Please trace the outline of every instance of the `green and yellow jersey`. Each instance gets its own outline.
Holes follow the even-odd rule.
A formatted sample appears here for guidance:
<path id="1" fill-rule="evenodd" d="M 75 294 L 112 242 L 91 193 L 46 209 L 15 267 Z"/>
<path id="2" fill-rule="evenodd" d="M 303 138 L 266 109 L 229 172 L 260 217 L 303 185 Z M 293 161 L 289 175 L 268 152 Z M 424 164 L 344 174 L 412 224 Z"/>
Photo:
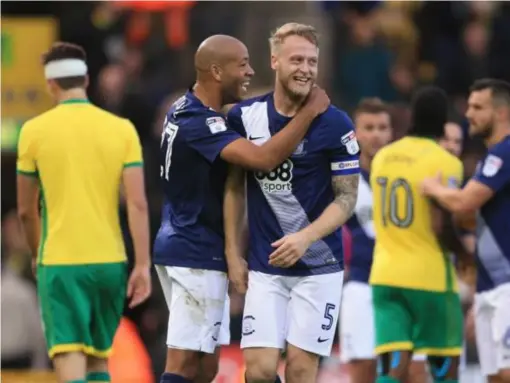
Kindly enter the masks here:
<path id="1" fill-rule="evenodd" d="M 18 146 L 17 173 L 38 178 L 40 182 L 42 206 L 41 214 L 42 224 L 38 258 L 39 265 L 70 265 L 112 263 L 126 261 L 125 252 L 118 215 L 119 193 L 123 169 L 132 166 L 143 166 L 141 146 L 136 130 L 128 120 L 118 117 L 91 104 L 86 100 L 77 99 L 64 102 L 45 113 L 25 123 L 21 131 Z"/>

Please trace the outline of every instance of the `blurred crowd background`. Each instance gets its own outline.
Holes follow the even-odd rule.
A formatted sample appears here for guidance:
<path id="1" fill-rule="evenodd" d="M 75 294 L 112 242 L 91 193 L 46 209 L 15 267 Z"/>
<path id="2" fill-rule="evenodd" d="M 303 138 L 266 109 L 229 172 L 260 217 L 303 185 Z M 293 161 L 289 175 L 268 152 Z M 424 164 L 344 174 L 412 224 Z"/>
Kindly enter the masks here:
<path id="1" fill-rule="evenodd" d="M 2 70 L 2 234 L 1 239 L 2 261 L 1 295 L 2 321 L 2 369 L 49 368 L 39 321 L 34 280 L 31 274 L 28 248 L 16 216 L 15 185 L 16 142 L 20 127 L 25 120 L 51 107 L 52 102 L 45 93 L 40 56 L 55 41 L 61 40 L 81 44 L 87 52 L 90 80 L 89 94 L 92 102 L 133 122 L 143 143 L 152 232 L 153 237 L 159 227 L 161 194 L 158 182 L 159 170 L 156 160 L 163 117 L 170 103 L 183 93 L 194 81 L 193 54 L 199 43 L 210 34 L 231 34 L 245 42 L 250 51 L 252 65 L 256 72 L 251 91 L 253 95 L 268 91 L 274 82 L 270 67 L 268 38 L 271 31 L 285 22 L 294 21 L 313 24 L 321 33 L 319 84 L 326 88 L 336 106 L 351 111 L 363 97 L 378 97 L 390 104 L 397 138 L 408 128 L 409 100 L 414 89 L 423 84 L 435 83 L 449 93 L 451 104 L 451 121 L 459 125 L 465 135 L 467 126 L 463 116 L 470 84 L 477 78 L 496 77 L 510 81 L 510 3 L 498 2 L 350 1 L 308 2 L 123 1 L 85 2 L 52 1 L 48 2 L 2 2 L 1 60 Z M 149 382 L 164 369 L 167 310 L 158 282 L 154 277 L 154 294 L 148 302 L 135 310 L 127 310 L 117 343 L 126 345 L 117 349 L 115 360 L 125 361 L 111 367 L 120 370 L 147 368 L 144 380 Z M 462 155 L 469 177 L 484 148 L 464 136 Z M 243 297 L 233 294 L 231 308 L 231 332 L 234 343 L 240 339 Z M 466 315 L 467 360 L 470 367 L 477 368 L 471 317 Z M 470 309 L 474 272 L 468 269 L 460 276 L 464 281 L 463 296 L 467 313 Z M 130 260 L 132 256 L 125 209 L 121 204 L 119 208 Z M 324 361 L 324 371 L 339 371 L 337 358 Z M 327 382 L 341 382 L 341 373 L 332 373 Z M 223 363 L 220 370 L 227 376 L 230 367 Z"/>

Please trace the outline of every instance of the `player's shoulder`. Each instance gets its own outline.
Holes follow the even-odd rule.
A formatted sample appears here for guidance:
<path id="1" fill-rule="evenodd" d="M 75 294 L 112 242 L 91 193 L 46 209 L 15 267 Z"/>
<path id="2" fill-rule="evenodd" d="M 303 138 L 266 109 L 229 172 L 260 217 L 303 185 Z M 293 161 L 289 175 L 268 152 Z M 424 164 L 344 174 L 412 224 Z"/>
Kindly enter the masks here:
<path id="1" fill-rule="evenodd" d="M 201 129 L 201 128 L 219 123 L 225 124 L 224 117 L 222 113 L 204 105 L 202 103 L 191 91 L 189 91 L 177 99 L 169 108 L 166 115 L 166 122 L 170 122 L 179 125 L 179 127 L 186 127 L 187 130 Z"/>
<path id="2" fill-rule="evenodd" d="M 490 148 L 489 148 L 487 153 L 488 155 L 497 157 L 501 159 L 501 160 L 510 161 L 510 135 L 506 137 L 500 142 Z"/>
<path id="3" fill-rule="evenodd" d="M 324 112 L 317 117 L 317 120 L 324 123 L 337 126 L 341 123 L 350 129 L 352 128 L 352 121 L 350 117 L 347 112 L 331 104 L 328 107 L 325 112 Z"/>
<path id="4" fill-rule="evenodd" d="M 230 108 L 228 112 L 228 118 L 238 118 L 242 115 L 248 113 L 253 110 L 255 112 L 259 111 L 260 112 L 266 113 L 267 107 L 267 103 L 271 101 L 273 93 L 272 91 L 267 93 L 253 97 L 248 98 L 239 102 Z"/>

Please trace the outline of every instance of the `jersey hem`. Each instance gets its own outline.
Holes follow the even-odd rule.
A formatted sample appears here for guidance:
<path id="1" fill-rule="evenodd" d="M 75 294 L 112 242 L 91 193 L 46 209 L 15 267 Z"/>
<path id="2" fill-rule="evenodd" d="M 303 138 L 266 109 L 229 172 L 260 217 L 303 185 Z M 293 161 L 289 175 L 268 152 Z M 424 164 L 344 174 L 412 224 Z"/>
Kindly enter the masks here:
<path id="1" fill-rule="evenodd" d="M 227 268 L 226 264 L 217 265 L 218 262 L 211 263 L 213 262 L 206 262 L 194 261 L 186 260 L 188 261 L 164 260 L 154 259 L 152 264 L 157 265 L 175 267 L 184 267 L 194 269 L 210 270 L 214 271 L 227 272 Z"/>
<path id="2" fill-rule="evenodd" d="M 249 271 L 253 271 L 260 272 L 266 274 L 284 276 L 296 276 L 301 277 L 327 274 L 331 274 L 343 271 L 345 269 L 337 263 L 337 267 L 331 268 L 332 265 L 328 265 L 327 267 L 322 267 L 307 269 L 289 269 L 287 268 L 269 269 L 261 267 L 253 267 L 249 266 Z"/>
<path id="3" fill-rule="evenodd" d="M 37 178 L 38 176 L 38 172 L 36 171 L 26 171 L 18 169 L 17 169 L 16 173 L 19 175 L 28 176 L 28 177 Z"/>
<path id="4" fill-rule="evenodd" d="M 94 265 L 117 264 L 122 264 L 127 263 L 127 259 L 124 257 L 123 259 L 115 260 L 99 260 L 87 262 L 83 262 L 77 263 L 79 262 L 59 261 L 53 261 L 43 260 L 40 262 L 38 262 L 38 266 L 87 266 Z"/>

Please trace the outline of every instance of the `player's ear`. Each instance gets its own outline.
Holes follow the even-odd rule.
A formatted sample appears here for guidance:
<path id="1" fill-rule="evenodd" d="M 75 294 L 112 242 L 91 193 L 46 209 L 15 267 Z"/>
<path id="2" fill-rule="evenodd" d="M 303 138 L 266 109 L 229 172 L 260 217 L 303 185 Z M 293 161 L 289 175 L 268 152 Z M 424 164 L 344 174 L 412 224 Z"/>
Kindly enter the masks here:
<path id="1" fill-rule="evenodd" d="M 85 75 L 84 88 L 87 89 L 89 85 L 90 81 L 89 79 L 89 75 Z"/>
<path id="2" fill-rule="evenodd" d="M 271 67 L 273 70 L 277 70 L 278 68 L 278 61 L 276 55 L 272 54 L 271 57 Z"/>
<path id="3" fill-rule="evenodd" d="M 221 82 L 222 78 L 222 74 L 223 72 L 222 68 L 218 65 L 217 64 L 213 64 L 212 66 L 211 64 L 211 74 L 214 79 L 219 82 Z"/>

